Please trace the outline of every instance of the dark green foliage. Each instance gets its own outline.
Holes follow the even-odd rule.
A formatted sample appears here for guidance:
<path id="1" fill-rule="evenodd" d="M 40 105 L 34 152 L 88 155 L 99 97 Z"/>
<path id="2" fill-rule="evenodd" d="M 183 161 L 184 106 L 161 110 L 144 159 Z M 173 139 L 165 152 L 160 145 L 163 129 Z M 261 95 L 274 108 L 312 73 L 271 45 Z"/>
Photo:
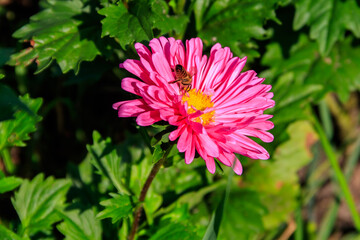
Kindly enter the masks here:
<path id="1" fill-rule="evenodd" d="M 188 239 L 277 239 L 286 235 L 289 239 L 330 239 L 340 231 L 345 239 L 355 239 L 359 233 L 351 218 L 335 220 L 345 215 L 338 200 L 344 198 L 337 189 L 334 173 L 325 159 L 318 135 L 313 126 L 319 117 L 329 141 L 328 145 L 341 160 L 349 180 L 353 171 L 358 171 L 359 147 L 360 33 L 360 3 L 355 0 L 240 0 L 100 0 L 43 0 L 8 3 L 0 7 L 0 126 L 0 239 L 18 240 L 63 238 L 69 240 L 127 239 L 130 233 L 136 208 L 143 207 L 137 233 L 137 239 L 163 240 Z M 267 161 L 254 161 L 238 156 L 244 167 L 244 176 L 233 176 L 230 168 L 217 166 L 218 171 L 213 175 L 206 171 L 204 160 L 196 156 L 190 165 L 184 164 L 184 154 L 178 152 L 176 142 L 169 141 L 169 135 L 176 127 L 160 121 L 151 127 L 134 127 L 134 119 L 118 119 L 111 105 L 115 102 L 136 97 L 121 90 L 121 79 L 134 76 L 118 68 L 119 64 L 127 59 L 139 59 L 133 45 L 138 41 L 148 46 L 148 41 L 161 36 L 184 40 L 200 36 L 204 45 L 205 55 L 216 42 L 230 48 L 235 57 L 248 57 L 244 71 L 254 69 L 266 84 L 271 84 L 276 106 L 265 113 L 274 115 L 274 143 L 261 143 L 269 152 L 272 158 Z M 144 201 L 140 203 L 139 198 L 153 166 L 165 157 L 166 160 L 149 187 Z M 335 190 L 331 194 L 329 206 L 320 204 L 322 189 L 331 185 Z M 328 212 L 317 213 L 316 209 L 329 207 Z M 321 219 L 321 224 L 314 226 L 314 219 Z M 287 235 L 296 222 L 297 228 Z"/>
<path id="2" fill-rule="evenodd" d="M 31 110 L 29 109 L 27 105 L 23 103 L 9 87 L 5 85 L 0 83 L 0 109 L 2 110 L 0 113 L 0 122 L 7 120 L 13 119 L 14 115 L 17 110 L 21 110 L 26 112 L 30 114 L 32 114 Z M 0 78 L 1 80 L 1 75 Z"/>

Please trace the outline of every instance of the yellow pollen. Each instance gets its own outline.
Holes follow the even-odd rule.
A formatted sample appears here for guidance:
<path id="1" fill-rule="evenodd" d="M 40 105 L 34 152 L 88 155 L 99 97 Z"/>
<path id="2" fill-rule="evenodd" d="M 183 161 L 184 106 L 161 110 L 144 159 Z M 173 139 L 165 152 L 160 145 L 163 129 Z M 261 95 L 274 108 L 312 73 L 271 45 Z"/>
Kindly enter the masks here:
<path id="1" fill-rule="evenodd" d="M 200 90 L 192 89 L 191 90 L 183 95 L 182 100 L 183 103 L 187 102 L 188 103 L 188 107 L 187 111 L 189 114 L 194 113 L 198 110 L 203 111 L 207 108 L 211 108 L 214 104 L 211 100 L 211 96 L 207 95 L 203 93 Z M 206 125 L 212 122 L 214 122 L 214 116 L 215 112 L 214 110 L 203 114 L 197 118 L 193 119 L 193 121 L 198 122 L 205 126 Z"/>

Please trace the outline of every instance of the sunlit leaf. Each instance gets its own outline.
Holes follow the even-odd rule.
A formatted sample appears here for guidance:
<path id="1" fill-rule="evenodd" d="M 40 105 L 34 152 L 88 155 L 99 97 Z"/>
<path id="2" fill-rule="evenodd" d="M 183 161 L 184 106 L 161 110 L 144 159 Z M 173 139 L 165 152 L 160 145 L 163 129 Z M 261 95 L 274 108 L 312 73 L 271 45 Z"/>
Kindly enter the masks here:
<path id="1" fill-rule="evenodd" d="M 262 219 L 267 212 L 267 211 L 264 205 L 260 200 L 260 195 L 258 192 L 245 189 L 241 190 L 240 189 L 236 190 L 234 188 L 234 193 L 230 194 L 228 204 L 225 210 L 223 219 L 220 231 L 219 239 L 252 239 L 258 234 L 264 231 L 264 225 Z"/>
<path id="2" fill-rule="evenodd" d="M 195 16 L 197 21 L 196 25 L 199 32 L 199 36 L 208 44 L 216 42 L 220 42 L 224 46 L 230 47 L 233 52 L 238 55 L 242 54 L 243 50 L 247 49 L 256 49 L 257 45 L 250 39 L 265 39 L 269 37 L 272 31 L 264 28 L 264 22 L 267 20 L 271 20 L 279 22 L 276 17 L 274 9 L 276 4 L 281 1 L 274 0 L 266 1 L 255 0 L 257 1 L 238 1 L 234 0 L 226 1 L 218 0 L 216 1 L 198 1 L 199 3 L 195 4 Z"/>
<path id="3" fill-rule="evenodd" d="M 194 240 L 201 239 L 196 233 L 193 226 L 190 226 L 185 223 L 187 222 L 172 222 L 168 220 L 162 223 L 158 230 L 155 234 L 151 236 L 149 240 L 176 240 L 180 239 L 189 240 Z"/>
<path id="4" fill-rule="evenodd" d="M 41 72 L 51 64 L 53 60 L 57 61 L 63 73 L 73 70 L 78 73 L 81 61 L 92 61 L 100 52 L 96 43 L 100 38 L 100 26 L 96 20 L 98 15 L 92 15 L 91 6 L 84 6 L 83 2 L 79 0 L 57 1 L 53 1 L 49 0 L 44 6 L 44 10 L 30 18 L 30 23 L 24 26 L 14 33 L 13 36 L 22 40 L 26 40 L 30 41 L 30 46 L 18 53 L 12 55 L 9 64 L 12 65 L 28 65 L 34 61 L 38 64 L 37 73 Z"/>
<path id="5" fill-rule="evenodd" d="M 60 220 L 55 210 L 57 208 L 62 209 L 65 200 L 65 196 L 71 184 L 69 180 L 60 179 L 56 180 L 52 177 L 45 179 L 43 174 L 38 174 L 32 181 L 24 180 L 19 189 L 12 200 L 13 205 L 21 221 L 21 236 L 31 236 L 37 232 L 50 230 L 53 223 Z"/>
<path id="6" fill-rule="evenodd" d="M 322 84 L 326 86 L 326 93 L 331 91 L 337 93 L 339 97 L 343 102 L 347 101 L 350 95 L 351 91 L 360 90 L 360 73 L 357 69 L 357 67 L 360 63 L 360 47 L 352 47 L 352 38 L 350 37 L 344 40 L 341 44 L 337 44 L 330 53 L 328 57 L 322 59 L 314 63 L 311 70 L 308 75 L 305 82 L 307 84 L 311 83 L 318 84 Z"/>
<path id="7" fill-rule="evenodd" d="M 4 226 L 0 224 L 0 239 L 5 240 L 25 240 L 25 239 L 19 236 L 10 230 L 8 229 Z"/>
<path id="8" fill-rule="evenodd" d="M 115 223 L 119 221 L 124 218 L 126 218 L 130 215 L 131 215 L 134 210 L 135 205 L 131 197 L 127 195 L 123 195 L 115 194 L 111 193 L 113 194 L 110 194 L 112 198 L 100 202 L 100 205 L 104 206 L 106 208 L 98 214 L 97 217 L 101 219 L 107 218 L 111 218 L 112 219 L 112 223 Z"/>
<path id="9" fill-rule="evenodd" d="M 14 190 L 16 188 L 22 183 L 22 179 L 17 177 L 11 176 L 9 177 L 0 177 L 0 193 L 2 193 Z"/>
<path id="10" fill-rule="evenodd" d="M 10 98 L 9 101 L 14 101 L 15 104 L 19 104 L 22 106 L 14 115 L 15 119 L 6 121 L 0 122 L 0 151 L 6 147 L 19 146 L 23 146 L 27 145 L 23 142 L 30 139 L 29 133 L 36 131 L 36 123 L 43 119 L 39 116 L 31 113 L 36 113 L 39 109 L 42 103 L 42 98 L 31 99 L 28 94 L 23 97 L 21 97 L 16 102 L 15 98 Z M 0 95 L 0 102 L 3 95 Z M 29 114 L 28 108 L 31 110 Z M 24 104 L 28 107 L 23 107 Z"/>
<path id="11" fill-rule="evenodd" d="M 271 160 L 265 161 L 258 161 L 246 172 L 244 184 L 254 190 L 261 192 L 260 199 L 262 203 L 270 212 L 262 217 L 265 228 L 272 228 L 277 226 L 283 221 L 287 221 L 289 213 L 293 211 L 297 206 L 296 196 L 299 194 L 299 187 L 297 171 L 309 163 L 313 156 L 311 150 L 311 146 L 317 141 L 318 137 L 310 123 L 306 121 L 297 121 L 287 127 L 287 133 L 289 136 L 289 140 L 281 144 L 276 150 Z"/>
<path id="12" fill-rule="evenodd" d="M 64 221 L 57 226 L 57 229 L 65 236 L 64 240 L 98 240 L 102 239 L 102 230 L 100 221 L 96 219 L 94 211 L 91 209 L 86 210 L 82 212 L 77 209 L 73 210 L 59 212 L 59 214 Z"/>
<path id="13" fill-rule="evenodd" d="M 113 4 L 98 11 L 100 14 L 106 16 L 102 21 L 103 27 L 102 36 L 108 36 L 118 38 L 121 46 L 125 49 L 127 45 L 133 43 L 134 41 L 139 42 L 152 39 L 154 36 L 153 29 L 156 28 L 160 30 L 160 34 L 165 34 L 172 31 L 180 32 L 187 21 L 187 17 L 183 15 L 181 16 L 171 16 L 168 14 L 169 10 L 167 3 L 163 0 L 153 0 L 149 1 L 142 0 L 138 1 L 130 1 L 127 9 L 121 1 L 116 5 Z"/>
<path id="14" fill-rule="evenodd" d="M 312 42 L 306 36 L 301 35 L 297 44 L 291 47 L 289 58 L 283 58 L 279 43 L 268 44 L 267 51 L 262 60 L 263 64 L 271 67 L 259 75 L 272 81 L 274 94 L 274 99 L 277 103 L 271 111 L 275 111 L 274 118 L 275 123 L 292 121 L 303 117 L 302 109 L 306 104 L 322 99 L 327 92 L 336 92 L 342 101 L 347 101 L 351 91 L 360 89 L 360 72 L 355 70 L 360 58 L 360 48 L 352 46 L 352 38 L 348 38 L 344 41 L 336 45 L 330 53 L 328 57 L 323 57 L 318 54 L 316 43 Z"/>
<path id="15" fill-rule="evenodd" d="M 112 144 L 110 138 L 102 139 L 100 134 L 96 130 L 93 133 L 93 141 L 94 141 L 93 145 L 87 145 L 87 148 L 90 155 L 92 164 L 95 166 L 100 174 L 109 178 L 117 190 L 121 193 L 128 193 L 128 190 L 122 182 L 122 177 L 126 168 L 126 164 L 122 160 L 122 156 L 117 153 L 120 150 Z"/>

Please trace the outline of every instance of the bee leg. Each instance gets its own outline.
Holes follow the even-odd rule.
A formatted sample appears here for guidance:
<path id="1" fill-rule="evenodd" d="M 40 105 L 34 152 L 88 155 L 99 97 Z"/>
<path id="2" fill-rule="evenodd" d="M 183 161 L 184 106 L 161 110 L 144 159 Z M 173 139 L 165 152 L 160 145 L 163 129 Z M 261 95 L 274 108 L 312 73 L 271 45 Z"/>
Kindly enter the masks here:
<path id="1" fill-rule="evenodd" d="M 191 84 L 186 84 L 186 86 L 185 91 L 188 92 L 191 88 Z"/>
<path id="2" fill-rule="evenodd" d="M 182 79 L 177 79 L 177 80 L 169 82 L 169 84 L 172 84 L 180 81 Z"/>

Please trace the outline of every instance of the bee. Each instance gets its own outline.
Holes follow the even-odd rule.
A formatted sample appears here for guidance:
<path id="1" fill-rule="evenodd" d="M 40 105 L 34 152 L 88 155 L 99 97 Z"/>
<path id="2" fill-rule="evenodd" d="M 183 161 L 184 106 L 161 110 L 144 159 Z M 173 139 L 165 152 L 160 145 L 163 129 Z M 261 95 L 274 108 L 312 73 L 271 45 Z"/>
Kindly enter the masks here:
<path id="1" fill-rule="evenodd" d="M 180 82 L 181 89 L 186 91 L 187 92 L 191 89 L 192 79 L 192 78 L 194 74 L 191 74 L 188 72 L 186 70 L 182 65 L 178 64 L 174 67 L 176 68 L 171 70 L 174 72 L 175 72 L 175 81 L 169 82 L 171 84 L 178 82 Z"/>

